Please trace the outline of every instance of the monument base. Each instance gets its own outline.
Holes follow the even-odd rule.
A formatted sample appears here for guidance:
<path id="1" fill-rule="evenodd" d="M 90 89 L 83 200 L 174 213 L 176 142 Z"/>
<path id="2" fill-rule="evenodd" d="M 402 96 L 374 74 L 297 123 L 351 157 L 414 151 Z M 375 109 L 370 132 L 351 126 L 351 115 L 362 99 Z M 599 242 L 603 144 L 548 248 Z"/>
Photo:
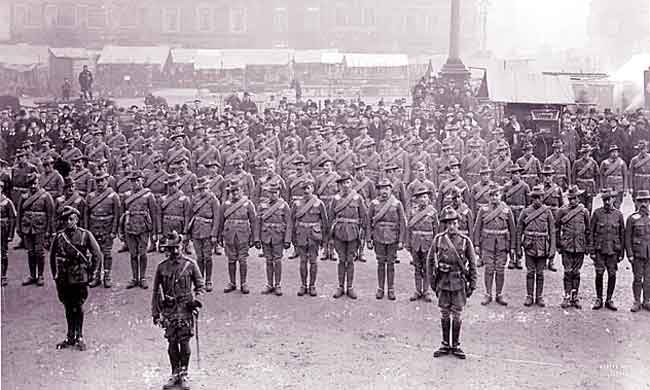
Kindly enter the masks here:
<path id="1" fill-rule="evenodd" d="M 466 80 L 470 79 L 470 72 L 464 64 L 461 59 L 455 59 L 449 58 L 440 71 L 440 77 L 444 80 L 448 81 L 453 81 L 456 86 L 462 86 Z"/>

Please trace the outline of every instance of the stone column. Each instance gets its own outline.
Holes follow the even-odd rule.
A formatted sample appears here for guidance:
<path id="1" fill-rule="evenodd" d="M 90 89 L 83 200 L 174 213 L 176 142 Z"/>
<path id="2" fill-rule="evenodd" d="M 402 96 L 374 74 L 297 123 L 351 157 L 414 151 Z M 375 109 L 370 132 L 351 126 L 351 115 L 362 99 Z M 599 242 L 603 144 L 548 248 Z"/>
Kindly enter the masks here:
<path id="1" fill-rule="evenodd" d="M 460 58 L 460 24 L 461 26 L 460 0 L 451 0 L 450 34 L 448 59 L 441 70 L 440 74 L 444 79 L 454 80 L 456 85 L 462 85 L 464 81 L 469 78 L 470 74 Z"/>

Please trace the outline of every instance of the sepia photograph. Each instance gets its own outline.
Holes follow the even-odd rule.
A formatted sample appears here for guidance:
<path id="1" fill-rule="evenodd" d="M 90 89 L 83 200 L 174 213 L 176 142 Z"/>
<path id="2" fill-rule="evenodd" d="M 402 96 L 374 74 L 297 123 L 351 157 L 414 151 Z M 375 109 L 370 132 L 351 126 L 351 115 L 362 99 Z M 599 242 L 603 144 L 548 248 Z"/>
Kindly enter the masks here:
<path id="1" fill-rule="evenodd" d="M 450 388 L 468 390 L 650 390 L 650 0 L 0 0 L 0 388 L 10 390 L 421 390 Z"/>

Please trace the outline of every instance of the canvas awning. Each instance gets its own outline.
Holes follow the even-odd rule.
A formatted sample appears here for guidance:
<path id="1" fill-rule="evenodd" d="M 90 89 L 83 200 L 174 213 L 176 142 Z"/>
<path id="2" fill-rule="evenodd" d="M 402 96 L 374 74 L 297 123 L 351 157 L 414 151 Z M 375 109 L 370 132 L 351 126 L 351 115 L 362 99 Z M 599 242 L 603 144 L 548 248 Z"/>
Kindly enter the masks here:
<path id="1" fill-rule="evenodd" d="M 87 59 L 92 57 L 98 53 L 84 48 L 79 48 L 65 47 L 63 48 L 51 48 L 49 49 L 51 53 L 54 57 L 60 58 L 83 59 Z"/>
<path id="2" fill-rule="evenodd" d="M 569 76 L 545 75 L 537 73 L 517 72 L 513 70 L 504 71 L 495 69 L 488 69 L 487 76 L 488 95 L 490 100 L 495 102 L 508 103 L 549 104 L 561 104 L 563 105 L 575 103 L 575 96 Z"/>
<path id="3" fill-rule="evenodd" d="M 119 46 L 105 46 L 100 55 L 98 62 L 99 65 L 114 64 L 119 64 L 152 65 L 156 65 L 162 68 L 165 65 L 170 54 L 170 49 L 166 46 L 143 47 Z"/>
<path id="4" fill-rule="evenodd" d="M 408 66 L 409 62 L 408 56 L 404 54 L 387 54 L 365 53 L 344 53 L 346 66 L 352 68 L 376 68 L 399 67 L 404 67 Z"/>

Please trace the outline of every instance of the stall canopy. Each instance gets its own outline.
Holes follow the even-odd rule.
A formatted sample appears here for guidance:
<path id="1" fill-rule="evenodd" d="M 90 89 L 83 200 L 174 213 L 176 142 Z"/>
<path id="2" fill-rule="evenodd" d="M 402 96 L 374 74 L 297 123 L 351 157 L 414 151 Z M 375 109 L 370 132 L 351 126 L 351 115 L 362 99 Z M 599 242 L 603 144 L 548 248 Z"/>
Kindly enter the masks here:
<path id="1" fill-rule="evenodd" d="M 17 44 L 15 45 L 0 45 L 0 64 L 3 68 L 20 72 L 27 72 L 39 67 L 48 65 L 49 56 L 48 47 L 44 46 L 38 46 L 23 44 Z"/>
<path id="2" fill-rule="evenodd" d="M 271 66 L 287 66 L 292 57 L 292 51 L 288 49 L 287 50 L 279 49 L 261 49 L 257 50 L 253 49 L 238 50 L 234 49 L 230 49 L 226 50 L 220 50 L 225 62 L 232 63 L 243 63 L 248 66 L 254 65 Z"/>
<path id="3" fill-rule="evenodd" d="M 140 47 L 116 46 L 105 46 L 101 53 L 98 62 L 99 65 L 115 64 L 134 65 L 154 65 L 158 66 L 162 69 L 166 64 L 170 54 L 170 48 L 166 46 Z"/>
<path id="4" fill-rule="evenodd" d="M 293 59 L 294 63 L 299 64 L 322 64 L 322 58 L 324 53 L 331 53 L 338 54 L 338 49 L 314 49 L 312 50 L 296 50 L 293 54 Z"/>
<path id="5" fill-rule="evenodd" d="M 354 68 L 379 68 L 402 67 L 408 66 L 409 62 L 408 56 L 404 54 L 385 54 L 363 53 L 344 53 L 345 61 L 347 67 Z"/>
<path id="6" fill-rule="evenodd" d="M 506 103 L 549 104 L 559 104 L 566 105 L 575 103 L 575 96 L 569 76 L 544 75 L 535 73 L 519 72 L 508 70 L 487 69 L 487 77 L 488 95 L 490 100 L 495 102 Z"/>
<path id="7" fill-rule="evenodd" d="M 183 64 L 196 65 L 196 63 L 201 62 L 206 63 L 211 59 L 218 58 L 222 56 L 221 50 L 211 49 L 171 49 L 171 61 L 175 64 Z"/>

